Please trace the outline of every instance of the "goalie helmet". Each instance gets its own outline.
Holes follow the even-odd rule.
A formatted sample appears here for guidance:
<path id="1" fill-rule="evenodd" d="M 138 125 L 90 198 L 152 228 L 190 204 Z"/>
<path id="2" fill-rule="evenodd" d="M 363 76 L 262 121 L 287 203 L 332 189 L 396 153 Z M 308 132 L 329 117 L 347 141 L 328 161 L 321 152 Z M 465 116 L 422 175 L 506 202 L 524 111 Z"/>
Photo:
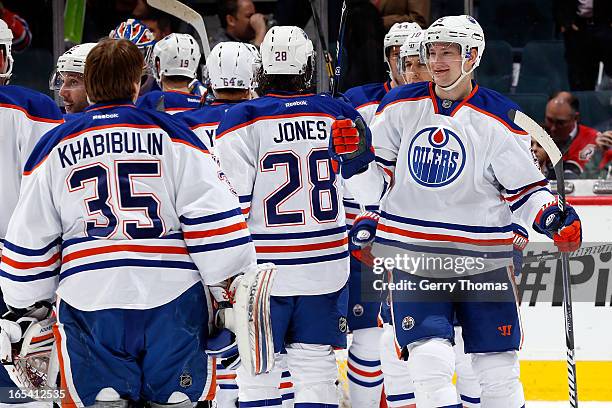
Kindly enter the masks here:
<path id="1" fill-rule="evenodd" d="M 468 15 L 462 15 L 458 16 L 451 16 L 439 18 L 426 30 L 425 37 L 423 41 L 424 55 L 425 61 L 428 62 L 428 47 L 433 43 L 450 43 L 459 45 L 462 58 L 461 69 L 462 73 L 458 79 L 452 84 L 446 87 L 441 88 L 445 90 L 451 90 L 466 76 L 479 66 L 485 47 L 485 42 L 484 33 L 478 22 L 472 17 Z M 477 51 L 477 56 L 474 65 L 469 71 L 465 71 L 464 64 L 470 57 L 471 51 L 474 47 Z"/>
<path id="2" fill-rule="evenodd" d="M 52 74 L 50 81 L 50 90 L 58 90 L 62 87 L 63 81 L 63 77 L 62 73 L 68 72 L 80 74 L 84 74 L 85 62 L 88 54 L 98 43 L 82 43 L 71 48 L 58 58 L 56 68 Z"/>
<path id="3" fill-rule="evenodd" d="M 153 53 L 153 48 L 155 44 L 155 38 L 152 32 L 141 22 L 135 19 L 128 19 L 120 24 L 108 34 L 111 39 L 127 39 L 137 46 L 143 54 L 146 66 L 145 67 L 146 74 L 153 74 L 153 61 L 152 57 Z"/>
<path id="4" fill-rule="evenodd" d="M 421 27 L 416 23 L 412 22 L 406 22 L 402 23 L 395 23 L 384 37 L 384 60 L 387 65 L 389 65 L 388 52 L 388 48 L 395 46 L 401 46 L 409 35 L 414 32 L 421 31 Z"/>
<path id="5" fill-rule="evenodd" d="M 309 67 L 313 67 L 314 50 L 312 42 L 301 28 L 294 26 L 277 26 L 272 28 L 267 32 L 263 41 L 260 46 L 263 72 L 267 75 L 273 75 L 277 74 L 286 75 L 302 75 L 306 73 Z M 313 69 L 310 70 L 312 76 Z"/>
<path id="6" fill-rule="evenodd" d="M 200 61 L 201 55 L 199 46 L 193 37 L 188 34 L 182 34 L 172 33 L 165 37 L 154 45 L 153 51 L 155 66 L 155 78 L 160 85 L 161 76 L 181 76 L 193 79 L 196 78 L 196 74 Z"/>
<path id="7" fill-rule="evenodd" d="M 226 88 L 237 89 L 253 89 L 255 71 L 257 63 L 255 54 L 246 44 L 237 42 L 221 42 L 212 49 L 206 64 L 211 86 L 213 90 Z"/>
<path id="8" fill-rule="evenodd" d="M 5 21 L 0 19 L 0 50 L 1 54 L 0 69 L 0 78 L 2 81 L 2 83 L 6 83 L 10 78 L 12 74 L 13 64 L 13 60 L 12 56 L 11 51 L 13 36 L 12 31 L 8 27 Z"/>

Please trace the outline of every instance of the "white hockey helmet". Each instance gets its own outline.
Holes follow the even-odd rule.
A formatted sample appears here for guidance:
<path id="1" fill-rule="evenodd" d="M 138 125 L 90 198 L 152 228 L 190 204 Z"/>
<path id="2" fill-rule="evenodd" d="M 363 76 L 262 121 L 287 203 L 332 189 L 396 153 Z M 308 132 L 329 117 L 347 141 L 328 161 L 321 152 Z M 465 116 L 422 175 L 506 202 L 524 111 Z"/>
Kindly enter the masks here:
<path id="1" fill-rule="evenodd" d="M 182 76 L 193 79 L 196 78 L 196 73 L 200 62 L 201 54 L 198 43 L 191 35 L 187 34 L 171 33 L 155 44 L 153 49 L 154 61 L 154 75 L 159 85 L 163 76 Z"/>
<path id="2" fill-rule="evenodd" d="M 49 84 L 51 90 L 59 90 L 63 83 L 63 73 L 69 72 L 84 75 L 85 63 L 86 59 L 89 53 L 98 43 L 84 43 L 76 45 L 68 50 L 59 57 L 54 71 L 51 76 Z"/>
<path id="3" fill-rule="evenodd" d="M 233 89 L 253 89 L 256 64 L 256 56 L 253 51 L 247 44 L 238 42 L 220 42 L 212 49 L 206 62 L 209 79 L 213 90 L 226 88 Z"/>
<path id="4" fill-rule="evenodd" d="M 452 43 L 460 45 L 460 50 L 463 60 L 461 67 L 462 74 L 454 83 L 446 87 L 441 88 L 445 90 L 451 90 L 467 75 L 477 68 L 480 63 L 485 47 L 485 39 L 483 30 L 477 21 L 472 17 L 468 15 L 460 15 L 458 16 L 450 16 L 439 18 L 426 30 L 425 37 L 422 43 L 423 45 L 425 62 L 428 60 L 428 46 L 433 43 Z M 476 48 L 477 52 L 477 56 L 473 67 L 468 71 L 464 71 L 464 62 L 470 58 L 471 50 Z"/>
<path id="5" fill-rule="evenodd" d="M 305 73 L 309 64 L 314 64 L 314 50 L 312 42 L 301 28 L 294 26 L 277 26 L 271 28 L 266 34 L 264 40 L 260 46 L 263 70 L 265 74 L 270 75 L 279 74 L 296 75 L 300 75 Z"/>
<path id="6" fill-rule="evenodd" d="M 411 33 L 407 36 L 403 44 L 401 45 L 399 57 L 402 58 L 410 56 L 421 56 L 421 47 L 422 41 L 425 36 L 425 30 L 420 30 Z"/>
<path id="7" fill-rule="evenodd" d="M 11 51 L 12 45 L 13 36 L 12 32 L 8 27 L 5 21 L 0 19 L 0 49 L 3 53 L 2 57 L 3 59 L 0 64 L 0 78 L 5 82 L 10 78 L 12 74 L 13 64 L 13 60 Z"/>
<path id="8" fill-rule="evenodd" d="M 411 22 L 404 22 L 402 23 L 395 23 L 384 37 L 384 60 L 389 66 L 389 62 L 387 54 L 387 48 L 394 46 L 401 46 L 410 33 L 411 33 L 423 30 L 417 23 Z"/>

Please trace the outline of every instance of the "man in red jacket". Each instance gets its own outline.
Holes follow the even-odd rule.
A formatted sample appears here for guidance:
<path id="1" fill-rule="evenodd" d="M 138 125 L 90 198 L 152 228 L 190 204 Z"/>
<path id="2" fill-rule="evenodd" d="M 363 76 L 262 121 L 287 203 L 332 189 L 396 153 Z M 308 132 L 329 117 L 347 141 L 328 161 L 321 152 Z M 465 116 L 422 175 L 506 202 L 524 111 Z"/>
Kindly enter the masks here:
<path id="1" fill-rule="evenodd" d="M 579 176 L 583 173 L 585 165 L 591 159 L 597 148 L 596 140 L 597 134 L 597 130 L 580 124 L 579 102 L 577 98 L 569 92 L 562 91 L 554 94 L 550 97 L 546 106 L 544 126 L 562 152 L 566 173 L 571 172 L 574 176 Z"/>

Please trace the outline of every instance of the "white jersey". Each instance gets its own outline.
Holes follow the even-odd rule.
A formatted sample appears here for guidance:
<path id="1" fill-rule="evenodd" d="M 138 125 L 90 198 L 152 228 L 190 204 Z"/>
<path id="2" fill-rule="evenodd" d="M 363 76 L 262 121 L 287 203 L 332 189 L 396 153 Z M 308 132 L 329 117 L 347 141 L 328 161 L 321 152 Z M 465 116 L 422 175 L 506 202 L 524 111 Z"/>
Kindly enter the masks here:
<path id="1" fill-rule="evenodd" d="M 371 125 L 378 107 L 381 101 L 384 97 L 391 89 L 391 81 L 387 81 L 383 83 L 375 83 L 358 86 L 349 89 L 343 94 L 351 103 L 364 119 L 366 124 L 369 126 Z"/>
<path id="2" fill-rule="evenodd" d="M 25 166 L 24 188 L 9 227 L 1 267 L 0 283 L 7 305 L 24 308 L 39 300 L 52 298 L 56 294 L 73 307 L 87 311 L 111 308 L 148 309 L 168 303 L 199 282 L 211 284 L 231 277 L 255 262 L 254 248 L 237 199 L 219 173 L 218 167 L 202 143 L 180 122 L 163 113 L 136 109 L 132 103 L 116 105 L 94 105 L 78 118 L 49 132 L 44 142 L 37 145 Z"/>
<path id="3" fill-rule="evenodd" d="M 445 247 L 442 253 L 461 254 L 479 254 L 485 257 L 487 269 L 510 265 L 512 250 L 512 213 L 525 225 L 531 225 L 542 205 L 555 199 L 548 188 L 548 184 L 534 163 L 528 134 L 509 120 L 507 112 L 518 107 L 500 94 L 477 86 L 465 100 L 456 102 L 442 101 L 434 94 L 433 83 L 422 82 L 393 89 L 382 101 L 371 129 L 377 162 L 370 164 L 368 170 L 347 180 L 350 190 L 362 204 L 374 204 L 382 194 L 386 178 L 390 186 L 380 203 L 381 216 L 377 231 L 376 241 L 380 249 L 384 246 L 425 253 L 439 251 L 433 247 Z"/>
<path id="4" fill-rule="evenodd" d="M 10 218 L 17 204 L 22 178 L 23 168 L 30 153 L 40 138 L 49 130 L 63 122 L 62 115 L 54 101 L 45 95 L 28 89 L 16 86 L 0 86 L 0 119 L 1 125 L 0 135 L 0 188 L 2 195 L 0 202 L 0 254 L 2 250 Z"/>
<path id="5" fill-rule="evenodd" d="M 343 287 L 347 281 L 349 272 L 349 258 L 341 180 L 333 173 L 328 150 L 332 121 L 341 115 L 355 120 L 359 114 L 347 104 L 325 95 L 269 95 L 231 107 L 218 127 L 214 154 L 219 158 L 222 169 L 238 193 L 256 248 L 258 262 L 272 262 L 277 265 L 279 274 L 275 281 L 272 293 L 281 296 L 322 294 L 335 292 Z"/>

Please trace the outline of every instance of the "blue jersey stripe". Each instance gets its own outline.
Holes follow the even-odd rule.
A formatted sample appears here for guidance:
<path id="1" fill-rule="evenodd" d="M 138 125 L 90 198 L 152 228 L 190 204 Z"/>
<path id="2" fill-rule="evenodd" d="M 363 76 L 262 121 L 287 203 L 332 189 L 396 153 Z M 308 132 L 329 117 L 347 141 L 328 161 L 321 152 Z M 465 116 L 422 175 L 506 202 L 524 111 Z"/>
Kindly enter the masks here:
<path id="1" fill-rule="evenodd" d="M 349 251 L 344 251 L 339 253 L 320 256 L 292 259 L 258 259 L 257 263 L 264 263 L 271 262 L 277 265 L 299 265 L 316 263 L 329 261 L 338 260 L 349 257 Z"/>
<path id="2" fill-rule="evenodd" d="M 410 400 L 415 398 L 415 397 L 414 393 L 404 393 L 406 394 L 402 394 L 388 395 L 386 397 L 387 401 L 393 402 L 405 400 Z"/>
<path id="3" fill-rule="evenodd" d="M 510 206 L 510 210 L 513 212 L 520 208 L 525 202 L 527 202 L 532 195 L 540 191 L 547 191 L 552 194 L 552 193 L 549 189 L 545 187 L 542 187 L 538 189 L 520 198 L 520 199 Z"/>
<path id="4" fill-rule="evenodd" d="M 246 244 L 252 242 L 252 238 L 249 236 L 235 239 L 217 243 L 206 244 L 190 246 L 187 246 L 188 252 L 193 253 L 211 251 L 229 248 L 238 246 Z"/>
<path id="5" fill-rule="evenodd" d="M 21 282 L 30 282 L 38 280 L 46 279 L 48 278 L 57 276 L 60 272 L 59 266 L 57 269 L 44 271 L 33 275 L 14 275 L 7 272 L 3 270 L 0 270 L 0 277 L 4 277 L 12 281 Z"/>
<path id="6" fill-rule="evenodd" d="M 190 270 L 198 270 L 197 266 L 192 262 L 178 261 L 142 260 L 144 259 L 117 259 L 111 260 L 90 263 L 66 269 L 60 273 L 60 281 L 68 277 L 77 273 L 88 271 L 132 266 L 136 267 L 157 268 L 179 269 Z"/>
<path id="7" fill-rule="evenodd" d="M 393 221 L 405 224 L 414 225 L 425 227 L 431 227 L 462 231 L 476 233 L 503 233 L 512 231 L 512 227 L 510 224 L 502 227 L 482 226 L 475 226 L 458 224 L 441 222 L 428 221 L 411 218 L 408 218 L 395 215 L 382 211 L 381 213 L 381 217 Z"/>
<path id="8" fill-rule="evenodd" d="M 342 226 L 331 229 L 315 231 L 311 231 L 291 233 L 264 234 L 263 233 L 251 234 L 254 240 L 275 240 L 296 239 L 300 239 L 326 236 L 338 234 L 342 233 L 346 231 L 346 227 Z"/>
<path id="9" fill-rule="evenodd" d="M 40 256 L 44 255 L 55 246 L 61 243 L 61 240 L 58 238 L 46 246 L 40 249 L 34 249 L 22 247 L 12 243 L 8 241 L 4 241 L 4 249 L 9 250 L 16 253 L 27 256 Z"/>
<path id="10" fill-rule="evenodd" d="M 379 237 L 375 237 L 375 242 L 386 245 L 407 250 L 412 252 L 423 253 L 439 254 L 454 255 L 468 257 L 477 257 L 491 259 L 501 259 L 512 258 L 513 253 L 512 250 L 506 251 L 478 251 L 461 249 L 419 245 L 415 244 L 411 244 L 399 241 Z M 512 246 L 510 245 L 502 245 L 503 248 Z"/>
<path id="11" fill-rule="evenodd" d="M 219 221 L 225 219 L 233 217 L 238 215 L 242 215 L 241 211 L 238 207 L 234 209 L 210 215 L 199 217 L 194 218 L 190 218 L 185 216 L 180 216 L 180 222 L 186 225 L 195 225 L 202 224 Z"/>
<path id="12" fill-rule="evenodd" d="M 114 244 L 118 242 L 115 240 L 111 240 L 103 239 L 95 237 L 84 237 L 80 238 L 75 238 L 67 240 L 62 243 L 62 249 L 65 249 L 73 245 L 79 244 L 84 242 L 95 241 L 100 241 L 109 244 Z M 182 232 L 173 233 L 157 238 L 150 238 L 154 239 L 183 240 L 183 236 Z"/>
<path id="13" fill-rule="evenodd" d="M 376 155 L 375 160 L 378 163 L 384 164 L 382 165 L 389 167 L 394 166 L 396 165 L 396 161 L 392 161 L 384 159 Z"/>

